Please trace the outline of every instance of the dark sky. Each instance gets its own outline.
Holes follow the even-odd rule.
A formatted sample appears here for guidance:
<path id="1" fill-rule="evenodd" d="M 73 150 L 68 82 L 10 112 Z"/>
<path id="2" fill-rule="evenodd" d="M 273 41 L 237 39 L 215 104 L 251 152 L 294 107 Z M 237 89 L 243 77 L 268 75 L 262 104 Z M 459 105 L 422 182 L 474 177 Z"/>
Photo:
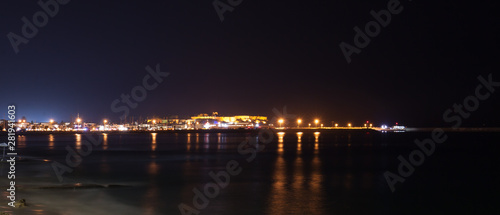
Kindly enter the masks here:
<path id="1" fill-rule="evenodd" d="M 8 0 L 0 9 L 1 18 L 0 61 L 2 89 L 0 95 L 1 118 L 5 118 L 8 104 L 16 104 L 19 115 L 35 121 L 69 120 L 78 113 L 86 120 L 96 121 L 107 118 L 117 122 L 121 113 L 114 113 L 110 107 L 112 102 L 141 84 L 147 73 L 145 67 L 160 64 L 161 71 L 171 73 L 157 88 L 147 93 L 147 98 L 129 113 L 133 116 L 191 115 L 216 111 L 223 115 L 240 114 L 273 115 L 272 109 L 287 107 L 289 113 L 301 116 L 307 122 L 318 116 L 326 123 L 331 121 L 361 123 L 369 119 L 377 124 L 398 122 L 411 126 L 452 126 L 443 121 L 443 113 L 455 103 L 463 103 L 464 98 L 472 94 L 479 83 L 476 77 L 493 73 L 493 80 L 500 80 L 498 72 L 499 29 L 498 12 L 492 1 L 400 1 L 404 11 L 392 17 L 391 22 L 358 54 L 352 55 L 352 62 L 348 64 L 338 45 L 343 42 L 353 45 L 354 26 L 364 29 L 365 24 L 374 20 L 369 11 L 387 9 L 388 1 L 333 1 L 323 0 L 301 1 L 279 1 L 245 0 L 232 11 L 224 13 L 224 22 L 220 21 L 211 1 L 120 1 L 74 0 L 60 7 L 58 13 L 48 21 L 28 43 L 19 45 L 19 53 L 15 53 L 7 36 L 11 32 L 22 36 L 23 16 L 31 20 L 36 12 L 41 10 L 36 1 Z M 473 112 L 464 125 L 473 126 L 499 126 L 500 87 Z"/>

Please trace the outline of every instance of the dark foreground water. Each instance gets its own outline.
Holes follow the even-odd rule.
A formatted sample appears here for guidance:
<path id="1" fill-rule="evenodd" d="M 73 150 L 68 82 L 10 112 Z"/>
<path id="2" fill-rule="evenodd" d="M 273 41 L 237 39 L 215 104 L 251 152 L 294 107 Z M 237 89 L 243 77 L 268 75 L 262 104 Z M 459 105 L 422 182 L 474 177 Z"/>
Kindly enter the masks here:
<path id="1" fill-rule="evenodd" d="M 429 132 L 382 133 L 371 131 L 302 131 L 286 131 L 257 138 L 257 133 L 240 132 L 232 133 L 180 133 L 100 134 L 102 141 L 88 156 L 82 157 L 82 162 L 69 172 L 63 174 L 64 181 L 60 184 L 52 167 L 54 160 L 66 166 L 67 146 L 75 149 L 88 150 L 85 146 L 86 134 L 60 134 L 22 135 L 18 137 L 18 151 L 22 159 L 16 163 L 17 198 L 25 198 L 29 204 L 28 208 L 14 209 L 7 206 L 8 164 L 1 163 L 0 180 L 3 192 L 0 210 L 21 214 L 182 214 L 179 205 L 184 209 L 185 214 L 377 214 L 499 214 L 499 156 L 500 133 L 446 133 L 448 138 L 444 143 L 436 144 L 435 152 L 421 160 L 413 159 L 418 165 L 411 173 L 411 168 L 401 168 L 409 177 L 401 177 L 405 182 L 395 184 L 395 191 L 392 193 L 384 174 L 387 170 L 398 176 L 399 156 L 407 160 L 409 155 L 418 148 L 414 143 L 415 139 L 423 140 L 432 136 Z M 209 172 L 218 173 L 222 180 L 218 184 Z M 252 153 L 256 147 L 265 148 L 253 158 Z M 262 143 L 256 145 L 241 143 L 247 139 Z M 265 139 L 273 138 L 270 143 L 264 144 Z M 232 171 L 227 173 L 228 162 Z"/>

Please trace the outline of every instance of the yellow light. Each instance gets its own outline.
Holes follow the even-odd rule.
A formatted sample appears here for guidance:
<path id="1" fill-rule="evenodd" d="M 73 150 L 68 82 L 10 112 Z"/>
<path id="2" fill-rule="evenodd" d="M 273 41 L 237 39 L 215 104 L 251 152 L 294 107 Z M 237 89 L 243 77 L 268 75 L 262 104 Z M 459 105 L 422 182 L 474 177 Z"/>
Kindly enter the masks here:
<path id="1" fill-rule="evenodd" d="M 335 127 L 338 127 L 338 124 L 336 122 Z"/>
<path id="2" fill-rule="evenodd" d="M 299 124 L 303 121 L 300 119 L 298 119 L 297 122 Z"/>
<path id="3" fill-rule="evenodd" d="M 348 123 L 348 127 L 351 127 L 351 123 Z"/>
<path id="4" fill-rule="evenodd" d="M 156 120 L 153 120 L 153 124 L 156 124 Z"/>
<path id="5" fill-rule="evenodd" d="M 319 122 L 318 118 L 317 120 L 316 118 L 315 123 L 318 124 Z"/>
<path id="6" fill-rule="evenodd" d="M 108 121 L 106 119 L 102 122 L 104 122 L 105 125 Z"/>
<path id="7" fill-rule="evenodd" d="M 76 121 L 79 123 L 81 122 L 81 119 L 79 118 L 78 117 Z"/>
<path id="8" fill-rule="evenodd" d="M 323 127 L 323 124 L 321 124 L 321 127 Z"/>
<path id="9" fill-rule="evenodd" d="M 370 128 L 371 127 L 374 125 L 370 124 Z"/>
<path id="10" fill-rule="evenodd" d="M 55 121 L 52 119 L 50 119 L 50 123 L 53 123 Z"/>
<path id="11" fill-rule="evenodd" d="M 280 127 L 282 127 L 282 123 L 285 121 L 283 119 L 279 119 L 278 121 L 280 125 Z"/>

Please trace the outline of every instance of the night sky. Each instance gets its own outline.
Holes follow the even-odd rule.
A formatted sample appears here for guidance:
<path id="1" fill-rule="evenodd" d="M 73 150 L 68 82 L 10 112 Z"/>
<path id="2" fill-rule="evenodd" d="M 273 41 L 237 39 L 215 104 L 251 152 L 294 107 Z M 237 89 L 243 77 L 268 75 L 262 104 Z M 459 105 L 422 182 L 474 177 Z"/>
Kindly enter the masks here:
<path id="1" fill-rule="evenodd" d="M 302 1 L 278 1 L 244 0 L 230 12 L 225 12 L 222 23 L 211 1 L 71 1 L 59 9 L 27 44 L 20 44 L 16 55 L 7 36 L 10 31 L 21 36 L 22 16 L 32 20 L 34 14 L 42 9 L 36 1 L 8 0 L 0 9 L 1 18 L 0 61 L 2 89 L 0 95 L 0 118 L 5 118 L 8 104 L 17 104 L 18 116 L 26 116 L 29 121 L 69 120 L 78 113 L 87 121 L 99 121 L 105 117 L 116 122 L 121 114 L 111 111 L 111 103 L 123 94 L 130 94 L 133 87 L 142 85 L 143 78 L 148 74 L 144 67 L 160 65 L 161 71 L 171 73 L 156 89 L 147 92 L 147 98 L 130 111 L 130 115 L 137 117 L 177 115 L 185 116 L 216 111 L 223 115 L 242 114 L 273 116 L 273 107 L 282 110 L 285 105 L 289 113 L 302 117 L 307 123 L 317 116 L 328 126 L 332 120 L 342 123 L 351 122 L 361 124 L 367 120 L 379 124 L 396 122 L 410 126 L 452 126 L 443 120 L 443 113 L 455 103 L 463 103 L 465 97 L 473 94 L 479 82 L 476 77 L 492 73 L 493 80 L 500 81 L 498 70 L 499 31 L 498 12 L 492 1 L 399 1 L 403 9 L 399 14 L 392 14 L 390 23 L 380 31 L 360 53 L 351 55 L 351 64 L 347 62 L 339 46 L 342 41 L 354 46 L 355 26 L 365 29 L 366 23 L 374 20 L 369 11 L 386 10 L 389 0 L 377 1 L 330 1 L 324 0 Z M 480 107 L 463 121 L 465 126 L 499 126 L 500 87 L 490 98 L 480 102 Z"/>

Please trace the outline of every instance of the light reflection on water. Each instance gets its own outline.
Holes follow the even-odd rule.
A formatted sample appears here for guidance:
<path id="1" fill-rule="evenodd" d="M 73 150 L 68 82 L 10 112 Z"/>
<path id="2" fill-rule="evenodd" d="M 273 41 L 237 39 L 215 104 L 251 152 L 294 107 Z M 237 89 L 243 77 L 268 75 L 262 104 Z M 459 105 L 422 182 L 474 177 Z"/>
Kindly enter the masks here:
<path id="1" fill-rule="evenodd" d="M 305 159 L 301 156 L 286 157 L 281 152 L 274 162 L 273 181 L 268 199 L 269 205 L 266 214 L 291 214 L 300 210 L 302 214 L 326 214 L 321 208 L 323 203 L 320 197 L 324 195 L 324 192 L 321 188 L 323 181 L 321 171 L 321 161 L 316 153 L 311 160 Z M 278 134 L 278 153 L 284 150 L 280 145 L 284 144 L 283 141 L 285 134 L 283 131 Z M 297 155 L 300 155 L 301 145 L 303 132 L 297 132 Z M 306 206 L 302 203 L 307 202 Z"/>
<path id="2" fill-rule="evenodd" d="M 297 150 L 300 151 L 302 150 L 302 146 L 301 141 L 302 143 L 302 138 L 303 132 L 297 132 L 297 139 L 298 137 L 297 143 L 298 141 L 297 146 Z"/>
<path id="3" fill-rule="evenodd" d="M 158 199 L 160 190 L 158 188 L 158 181 L 157 181 L 155 176 L 159 175 L 160 166 L 156 161 L 152 161 L 148 164 L 147 169 L 147 173 L 151 176 L 149 182 L 148 183 L 148 187 L 142 199 L 142 203 L 143 213 L 141 214 L 148 215 L 153 215 L 158 213 L 159 201 Z M 155 135 L 156 137 L 156 132 Z"/>
<path id="4" fill-rule="evenodd" d="M 156 141 L 157 133 L 151 133 L 152 138 L 151 145 L 151 149 L 152 151 L 156 151 L 157 143 Z"/>
<path id="5" fill-rule="evenodd" d="M 279 132 L 277 133 L 278 135 L 278 152 L 282 153 L 284 150 L 284 138 L 285 132 Z"/>
<path id="6" fill-rule="evenodd" d="M 315 150 L 318 150 L 319 148 L 319 140 L 320 132 L 316 132 L 314 133 L 315 139 L 314 146 Z"/>
<path id="7" fill-rule="evenodd" d="M 205 133 L 204 136 L 204 147 L 205 149 L 209 149 L 210 145 L 210 133 Z"/>
<path id="8" fill-rule="evenodd" d="M 54 148 L 54 136 L 55 135 L 51 134 L 49 136 L 49 150 L 53 150 Z"/>
<path id="9" fill-rule="evenodd" d="M 19 135 L 17 138 L 16 142 L 16 146 L 21 149 L 26 147 L 26 136 L 24 135 Z"/>
<path id="10" fill-rule="evenodd" d="M 103 141 L 102 146 L 103 144 L 103 150 L 107 150 L 108 148 L 108 134 L 106 133 L 102 133 L 103 137 Z"/>
<path id="11" fill-rule="evenodd" d="M 145 176 L 138 181 L 143 180 L 146 185 L 138 196 L 142 199 L 138 202 L 146 214 L 153 214 L 163 212 L 158 210 L 165 197 L 165 187 L 171 177 L 178 177 L 179 184 L 170 185 L 180 187 L 178 198 L 192 198 L 192 188 L 213 180 L 208 175 L 208 171 L 218 171 L 225 168 L 226 159 L 244 159 L 236 150 L 237 145 L 247 138 L 249 134 L 215 133 L 180 133 L 176 135 L 160 132 L 143 134 L 102 134 L 102 150 L 84 158 L 85 162 L 80 166 L 88 169 L 82 174 L 88 174 L 93 171 L 94 176 L 98 178 L 102 176 L 111 177 L 117 174 L 118 179 L 112 179 L 120 181 L 119 177 L 133 177 Z M 340 165 L 351 168 L 355 165 L 351 157 L 342 157 L 340 162 L 327 162 L 319 155 L 328 147 L 333 148 L 333 141 L 336 137 L 339 144 L 346 146 L 361 137 L 347 135 L 330 137 L 329 142 L 325 142 L 324 132 L 290 132 L 277 132 L 277 138 L 267 146 L 262 155 L 257 156 L 262 162 L 258 161 L 244 166 L 243 175 L 235 176 L 236 186 L 241 183 L 246 186 L 254 186 L 265 191 L 251 191 L 250 195 L 261 196 L 268 206 L 265 207 L 267 214 L 281 214 L 299 211 L 304 214 L 324 214 L 325 197 L 325 184 L 338 183 L 339 187 L 349 190 L 360 189 L 357 187 L 372 188 L 376 175 L 372 173 L 355 174 L 351 172 L 340 173 L 327 170 L 335 179 L 325 177 L 321 166 Z M 64 150 L 64 144 L 74 144 L 78 150 L 81 148 L 82 134 L 61 136 L 49 134 L 48 139 L 48 147 L 45 141 L 42 145 L 50 150 Z M 261 178 L 271 177 L 273 180 L 255 181 L 247 182 L 246 179 L 254 176 Z M 244 173 L 257 165 L 257 169 L 266 169 L 254 174 Z M 116 149 L 124 150 L 127 155 L 108 153 Z M 93 169 L 84 166 L 97 162 L 97 168 Z M 232 198 L 227 199 L 221 194 L 221 201 L 232 202 Z M 174 149 L 173 153 L 162 154 L 162 151 Z M 143 154 L 153 154 L 158 155 L 152 158 Z M 29 141 L 32 136 L 28 137 L 28 144 L 34 143 Z M 42 136 L 46 142 L 48 136 Z M 176 144 L 177 140 L 181 140 L 181 144 Z M 183 169 L 175 173 L 176 168 Z M 68 143 L 68 140 L 76 141 L 73 143 Z M 295 204 L 304 201 L 308 203 Z M 142 167 L 137 169 L 136 164 Z M 179 183 L 184 180 L 189 182 Z M 87 140 L 84 135 L 83 141 Z M 368 161 L 366 166 L 371 165 Z"/>
<path id="12" fill-rule="evenodd" d="M 81 134 L 75 134 L 76 138 L 76 143 L 75 141 L 76 149 L 79 150 L 81 149 Z"/>
<path id="13" fill-rule="evenodd" d="M 251 162 L 246 162 L 247 155 L 238 154 L 237 146 L 248 137 L 249 133 L 198 133 L 178 133 L 180 143 L 176 143 L 174 134 L 158 132 L 155 139 L 151 133 L 132 134 L 114 133 L 102 134 L 103 146 L 84 158 L 83 162 L 66 175 L 75 183 L 132 185 L 124 188 L 63 190 L 45 189 L 19 189 L 19 196 L 26 194 L 29 206 L 18 211 L 22 214 L 78 214 L 71 211 L 91 209 L 96 212 L 87 214 L 101 214 L 113 207 L 112 214 L 179 214 L 178 204 L 185 203 L 192 206 L 194 187 L 202 190 L 204 185 L 214 181 L 209 175 L 210 171 L 218 172 L 224 170 L 229 159 L 239 161 L 243 170 L 239 175 L 232 176 L 229 185 L 220 192 L 200 214 L 386 214 L 399 214 L 419 202 L 423 205 L 442 205 L 442 211 L 459 207 L 455 201 L 439 201 L 446 198 L 456 198 L 441 191 L 443 187 L 450 188 L 462 180 L 457 177 L 468 177 L 463 172 L 474 172 L 468 179 L 472 185 L 461 187 L 468 194 L 459 197 L 464 199 L 473 196 L 488 205 L 497 199 L 495 194 L 481 196 L 478 190 L 487 189 L 494 179 L 493 174 L 485 173 L 491 180 L 484 183 L 485 177 L 477 177 L 476 166 L 445 164 L 451 162 L 438 162 L 420 167 L 419 173 L 438 178 L 422 186 L 409 180 L 402 186 L 430 194 L 424 199 L 412 192 L 399 192 L 397 201 L 388 188 L 382 173 L 389 167 L 398 168 L 398 151 L 392 153 L 392 147 L 402 148 L 406 153 L 415 149 L 414 138 L 428 138 L 428 134 L 410 136 L 395 133 L 392 138 L 365 133 L 330 132 L 321 130 L 321 134 L 305 130 L 301 135 L 294 131 L 274 135 L 273 141 Z M 71 134 L 35 135 L 18 135 L 19 154 L 64 162 L 67 152 L 64 147 L 77 145 L 78 135 Z M 40 167 L 33 161 L 16 163 L 16 182 L 29 188 L 33 184 L 59 184 L 49 163 L 40 161 Z M 468 139 L 441 146 L 445 149 L 455 149 L 460 152 L 456 157 L 444 154 L 435 158 L 439 161 L 460 160 L 471 153 L 465 142 L 480 137 L 467 134 Z M 485 136 L 478 142 L 487 141 L 475 155 L 494 156 L 495 147 L 490 147 L 499 136 Z M 204 149 L 205 137 L 209 136 L 209 151 Z M 446 176 L 441 176 L 441 169 L 450 169 Z M 4 204 L 0 211 L 13 211 Z M 7 175 L 8 166 L 4 165 L 2 175 Z M 87 141 L 83 133 L 78 141 Z M 195 143 L 195 136 L 203 142 Z M 450 138 L 460 134 L 449 133 Z M 402 141 L 402 137 L 408 138 L 407 142 Z M 195 145 L 201 150 L 195 150 Z M 476 205 L 466 205 L 471 208 Z M 433 209 L 429 207 L 421 210 Z"/>

